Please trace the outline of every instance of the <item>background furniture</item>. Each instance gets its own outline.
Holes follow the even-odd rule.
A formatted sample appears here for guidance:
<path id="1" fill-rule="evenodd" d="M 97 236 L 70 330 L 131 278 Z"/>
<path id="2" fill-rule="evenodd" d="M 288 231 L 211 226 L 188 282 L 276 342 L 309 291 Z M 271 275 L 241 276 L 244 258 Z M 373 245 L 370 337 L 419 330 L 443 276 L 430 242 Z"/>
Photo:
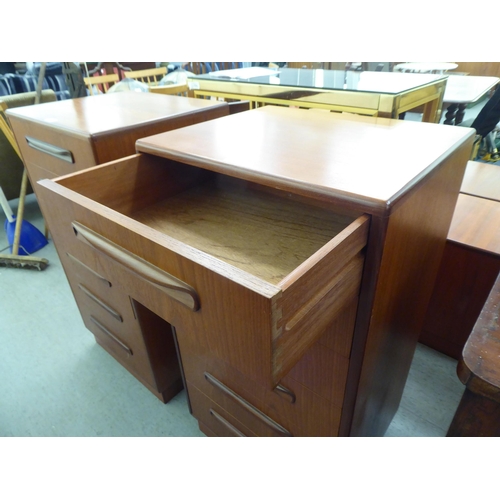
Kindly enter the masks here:
<path id="1" fill-rule="evenodd" d="M 0 76 L 0 96 L 4 96 L 37 91 L 38 75 L 31 74 L 7 73 Z M 53 90 L 56 96 L 57 100 L 63 100 L 71 98 L 70 92 L 66 82 L 66 78 L 63 72 L 62 65 L 57 66 L 56 63 L 50 63 L 44 77 L 42 90 Z"/>
<path id="2" fill-rule="evenodd" d="M 12 110 L 8 114 L 30 178 L 36 194 L 40 196 L 37 181 L 71 173 L 135 153 L 135 141 L 144 135 L 149 135 L 229 114 L 227 103 L 206 101 L 145 93 L 125 92 L 106 94 Z M 85 324 L 96 337 L 97 342 L 116 358 L 162 401 L 167 401 L 183 388 L 172 336 L 163 333 L 153 315 L 136 303 L 132 309 L 128 295 L 123 293 L 106 266 L 102 269 L 97 261 L 71 252 L 63 252 L 58 248 L 61 260 Z M 48 219 L 49 228 L 57 232 L 56 221 Z M 115 185 L 100 186 L 110 192 L 115 190 Z M 122 341 L 110 330 L 117 330 Z"/>
<path id="3" fill-rule="evenodd" d="M 437 122 L 440 118 L 442 102 L 447 77 L 437 75 L 407 74 L 380 72 L 337 71 L 281 68 L 277 70 L 261 68 L 243 68 L 193 76 L 187 80 L 195 96 L 206 96 L 249 101 L 253 107 L 263 104 L 275 104 L 287 106 L 298 106 L 306 108 L 319 108 L 367 115 L 397 118 L 400 114 L 424 104 L 423 121 Z"/>
<path id="4" fill-rule="evenodd" d="M 415 73 L 435 73 L 442 74 L 456 69 L 459 66 L 455 63 L 445 62 L 406 62 L 394 65 L 394 71 L 406 72 Z"/>
<path id="5" fill-rule="evenodd" d="M 147 84 L 147 85 L 152 86 L 158 85 L 159 81 L 166 75 L 167 71 L 167 67 L 161 67 L 157 68 L 147 69 L 142 70 L 130 71 L 124 71 L 124 78 L 131 78 Z"/>
<path id="6" fill-rule="evenodd" d="M 457 62 L 458 66 L 456 71 L 459 72 L 474 76 L 489 76 L 500 77 L 500 62 Z"/>
<path id="7" fill-rule="evenodd" d="M 449 74 L 447 82 L 442 106 L 446 108 L 446 112 L 444 124 L 455 125 L 462 123 L 466 107 L 477 102 L 490 91 L 500 82 L 500 78 L 496 77 L 466 76 L 462 76 Z"/>
<path id="8" fill-rule="evenodd" d="M 110 87 L 111 86 L 119 81 L 119 76 L 114 73 L 107 75 L 103 75 L 88 77 L 84 77 L 84 82 L 88 89 L 90 95 L 95 95 L 99 93 L 107 93 Z"/>
<path id="9" fill-rule="evenodd" d="M 193 414 L 207 435 L 289 436 L 383 435 L 397 408 L 432 288 L 474 134 L 465 128 L 361 117 L 268 106 L 141 139 L 136 143 L 140 154 L 54 181 L 40 181 L 40 202 L 54 229 L 53 237 L 62 259 L 68 252 L 121 289 L 133 305 L 168 330 L 173 328 Z M 367 162 L 358 160 L 351 152 L 363 148 L 378 152 Z M 403 163 L 399 160 L 414 141 L 425 145 Z M 121 337 L 111 318 L 104 325 L 129 349 L 131 340 Z"/>
<path id="10" fill-rule="evenodd" d="M 495 282 L 478 319 L 465 345 L 457 370 L 458 375 L 465 387 L 465 391 L 447 434 L 448 437 L 500 437 L 500 369 L 498 361 L 500 357 L 500 327 L 499 323 L 500 307 L 500 274 Z"/>
<path id="11" fill-rule="evenodd" d="M 448 236 L 440 268 L 420 338 L 420 342 L 456 359 L 460 359 L 463 348 L 477 319 L 500 270 L 500 170 L 498 166 L 469 161 L 466 172 Z"/>
<path id="12" fill-rule="evenodd" d="M 153 86 L 149 89 L 151 93 L 155 93 L 169 95 L 175 95 L 188 97 L 188 96 L 192 97 L 192 93 L 189 88 L 187 83 L 180 83 L 182 84 L 162 85 Z"/>

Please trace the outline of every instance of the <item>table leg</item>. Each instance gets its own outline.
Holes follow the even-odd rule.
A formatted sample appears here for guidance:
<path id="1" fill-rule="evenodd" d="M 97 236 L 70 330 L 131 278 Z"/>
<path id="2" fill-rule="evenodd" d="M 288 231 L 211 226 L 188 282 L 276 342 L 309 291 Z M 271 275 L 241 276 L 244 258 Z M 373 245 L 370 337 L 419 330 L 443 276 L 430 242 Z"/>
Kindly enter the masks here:
<path id="1" fill-rule="evenodd" d="M 441 99 L 437 98 L 433 100 L 428 102 L 424 106 L 424 111 L 422 119 L 423 122 L 438 123 L 441 109 Z"/>
<path id="2" fill-rule="evenodd" d="M 444 124 L 450 125 L 454 125 L 455 124 L 456 114 L 458 108 L 457 104 L 452 103 L 448 106 L 445 118 Z"/>
<path id="3" fill-rule="evenodd" d="M 466 104 L 459 104 L 458 106 L 458 110 L 455 119 L 455 125 L 459 125 L 463 120 L 465 114 L 465 110 L 467 106 Z"/>

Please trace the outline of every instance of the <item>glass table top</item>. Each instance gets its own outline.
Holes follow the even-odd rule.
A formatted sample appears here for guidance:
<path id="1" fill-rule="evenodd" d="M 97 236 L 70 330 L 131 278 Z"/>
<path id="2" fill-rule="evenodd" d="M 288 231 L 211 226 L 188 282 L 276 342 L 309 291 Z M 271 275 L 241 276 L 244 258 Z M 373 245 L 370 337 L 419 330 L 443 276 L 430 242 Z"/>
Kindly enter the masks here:
<path id="1" fill-rule="evenodd" d="M 258 67 L 250 67 L 238 69 L 217 71 L 191 77 L 190 80 L 207 80 L 215 82 L 234 82 L 281 87 L 299 87 L 320 90 L 341 90 L 393 94 L 409 91 L 425 85 L 448 79 L 447 75 L 409 73 L 356 71 L 282 68 L 274 69 Z"/>

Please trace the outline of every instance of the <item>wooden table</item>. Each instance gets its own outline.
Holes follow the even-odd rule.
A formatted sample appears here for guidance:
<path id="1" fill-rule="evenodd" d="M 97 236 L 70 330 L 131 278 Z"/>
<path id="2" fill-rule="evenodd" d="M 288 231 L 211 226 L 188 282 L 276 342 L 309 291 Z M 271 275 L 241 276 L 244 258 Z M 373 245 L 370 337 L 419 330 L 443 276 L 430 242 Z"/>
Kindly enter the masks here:
<path id="1" fill-rule="evenodd" d="M 296 69 L 284 68 L 273 70 L 266 68 L 244 68 L 210 73 L 191 77 L 188 82 L 195 95 L 201 97 L 211 96 L 225 99 L 248 100 L 254 107 L 264 104 L 293 105 L 305 108 L 316 108 L 347 112 L 373 116 L 396 118 L 402 113 L 423 105 L 424 109 L 423 121 L 434 122 L 439 121 L 446 80 L 446 76 L 441 75 L 343 71 L 315 69 Z"/>
<path id="2" fill-rule="evenodd" d="M 450 437 L 500 437 L 500 325 L 499 321 L 500 311 L 500 274 L 489 295 L 478 319 L 465 345 L 461 359 L 457 369 L 458 376 L 465 387 L 465 391 L 447 434 Z"/>
<path id="3" fill-rule="evenodd" d="M 462 193 L 499 202 L 500 202 L 500 166 L 491 164 L 473 161 L 469 161 L 465 173 L 461 188 Z"/>
<path id="4" fill-rule="evenodd" d="M 388 119 L 267 106 L 138 140 L 139 154 L 56 180 L 39 181 L 40 200 L 62 260 L 68 252 L 98 272 L 131 299 L 115 306 L 118 313 L 145 317 L 164 333 L 173 328 L 192 412 L 207 435 L 266 436 L 383 436 L 399 404 L 474 137 L 471 129 Z M 114 350 L 132 363 L 130 340 L 121 336 L 119 322 L 103 310 L 99 320 L 115 338 Z M 363 149 L 371 151 L 369 161 L 352 153 Z M 142 336 L 148 344 L 151 329 L 142 327 Z"/>
<path id="5" fill-rule="evenodd" d="M 477 102 L 500 82 L 500 79 L 496 77 L 449 75 L 445 91 L 443 102 L 443 107 L 447 107 L 444 124 L 457 125 L 462 123 L 466 107 Z"/>

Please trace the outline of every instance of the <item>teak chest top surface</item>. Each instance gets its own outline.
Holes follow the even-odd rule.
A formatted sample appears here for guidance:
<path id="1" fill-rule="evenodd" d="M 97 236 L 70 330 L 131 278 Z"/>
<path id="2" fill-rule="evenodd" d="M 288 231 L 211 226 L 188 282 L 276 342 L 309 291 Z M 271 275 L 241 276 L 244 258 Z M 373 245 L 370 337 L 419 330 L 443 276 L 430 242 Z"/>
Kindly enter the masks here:
<path id="1" fill-rule="evenodd" d="M 303 194 L 312 193 L 320 198 L 350 200 L 371 211 L 387 211 L 395 201 L 433 169 L 440 161 L 474 135 L 474 131 L 468 128 L 323 112 L 267 106 L 250 111 L 140 139 L 136 144 L 137 151 L 172 159 L 207 169 L 282 189 L 291 189 Z"/>
<path id="2" fill-rule="evenodd" d="M 81 136 L 97 136 L 134 127 L 150 125 L 158 121 L 163 121 L 168 118 L 174 119 L 210 108 L 228 106 L 223 102 L 149 93 L 125 92 L 118 92 L 54 102 L 8 110 L 7 114 L 42 124 L 48 128 L 59 129 Z"/>

